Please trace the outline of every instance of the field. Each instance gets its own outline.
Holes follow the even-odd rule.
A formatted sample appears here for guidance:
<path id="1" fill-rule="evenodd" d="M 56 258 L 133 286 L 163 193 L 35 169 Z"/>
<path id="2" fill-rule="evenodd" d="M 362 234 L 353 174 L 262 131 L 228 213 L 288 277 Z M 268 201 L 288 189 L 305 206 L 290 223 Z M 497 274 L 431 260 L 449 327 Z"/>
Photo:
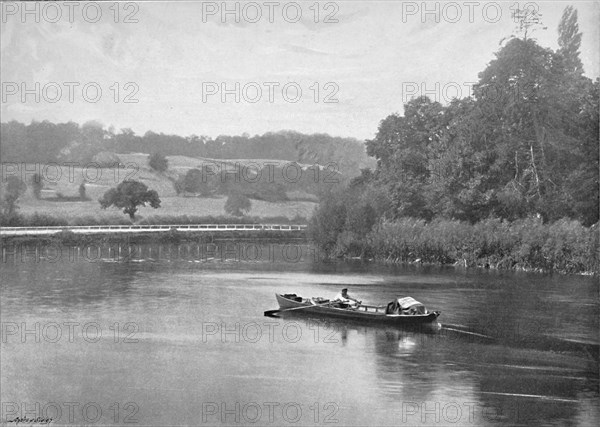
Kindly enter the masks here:
<path id="1" fill-rule="evenodd" d="M 165 173 L 157 173 L 147 166 L 147 154 L 118 155 L 123 166 L 116 168 L 96 168 L 92 166 L 86 169 L 78 167 L 49 167 L 44 171 L 44 164 L 37 168 L 42 172 L 44 187 L 41 200 L 35 200 L 30 189 L 18 199 L 19 212 L 26 215 L 41 213 L 67 219 L 88 216 L 105 219 L 117 216 L 127 217 L 116 208 L 101 209 L 98 200 L 106 191 L 125 179 L 134 179 L 144 183 L 150 188 L 157 191 L 161 200 L 161 208 L 140 207 L 136 216 L 136 221 L 153 215 L 170 216 L 190 215 L 197 216 L 211 216 L 225 215 L 224 207 L 227 197 L 222 195 L 211 197 L 183 197 L 176 194 L 172 181 L 179 174 L 184 174 L 187 170 L 214 162 L 227 162 L 230 166 L 234 161 L 242 164 L 255 163 L 262 164 L 261 160 L 227 160 L 197 159 L 181 156 L 169 156 L 169 170 Z M 251 201 L 252 205 L 248 216 L 270 217 L 281 216 L 292 218 L 299 216 L 307 218 L 311 216 L 317 203 L 314 196 L 294 191 L 289 194 L 291 201 L 274 203 L 256 200 Z M 87 201 L 61 201 L 60 196 L 68 197 L 77 196 L 79 185 L 85 181 Z M 21 177 L 28 183 L 36 166 L 27 164 L 27 176 L 22 175 L 25 167 L 21 164 Z"/>

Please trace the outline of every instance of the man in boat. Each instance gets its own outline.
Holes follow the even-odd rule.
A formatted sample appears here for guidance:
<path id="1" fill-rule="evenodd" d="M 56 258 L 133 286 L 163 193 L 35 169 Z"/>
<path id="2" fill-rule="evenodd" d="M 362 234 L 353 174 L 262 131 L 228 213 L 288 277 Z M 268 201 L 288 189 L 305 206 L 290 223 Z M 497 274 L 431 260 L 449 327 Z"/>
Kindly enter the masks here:
<path id="1" fill-rule="evenodd" d="M 348 289 L 344 288 L 341 292 L 336 295 L 331 301 L 334 303 L 339 303 L 341 308 L 352 307 L 358 307 L 362 302 L 352 297 L 347 293 Z"/>

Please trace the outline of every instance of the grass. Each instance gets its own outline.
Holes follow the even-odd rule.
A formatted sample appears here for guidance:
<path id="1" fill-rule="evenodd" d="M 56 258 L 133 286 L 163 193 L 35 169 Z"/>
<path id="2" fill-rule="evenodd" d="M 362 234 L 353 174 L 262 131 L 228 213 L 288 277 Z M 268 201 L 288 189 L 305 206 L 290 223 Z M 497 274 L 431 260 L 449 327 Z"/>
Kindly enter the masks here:
<path id="1" fill-rule="evenodd" d="M 88 201 L 66 202 L 57 203 L 50 200 L 37 200 L 31 197 L 25 197 L 19 200 L 19 214 L 30 215 L 42 212 L 46 214 L 71 220 L 79 217 L 90 216 L 107 219 L 117 216 L 128 217 L 116 208 L 101 209 L 96 199 L 101 196 L 88 193 L 92 200 Z M 212 198 L 184 197 L 170 196 L 172 197 L 161 197 L 161 208 L 155 209 L 148 207 L 140 207 L 136 215 L 136 222 L 144 218 L 155 215 L 174 216 L 184 215 L 193 216 L 214 216 L 225 215 L 224 207 L 227 197 L 223 196 Z M 283 216 L 291 219 L 297 216 L 310 217 L 317 203 L 305 201 L 294 201 L 275 203 L 271 203 L 263 201 L 252 200 L 252 206 L 248 215 L 251 216 L 266 217 Z"/>
<path id="2" fill-rule="evenodd" d="M 33 197 L 30 189 L 18 199 L 19 213 L 28 216 L 38 213 L 42 213 L 71 221 L 77 218 L 90 216 L 107 220 L 120 215 L 128 217 L 116 208 L 101 210 L 98 200 L 106 191 L 125 179 L 134 179 L 146 184 L 149 188 L 157 191 L 161 200 L 161 208 L 140 207 L 136 216 L 136 221 L 153 215 L 170 216 L 216 216 L 225 215 L 224 207 L 227 197 L 221 196 L 205 198 L 177 196 L 172 183 L 175 176 L 211 160 L 197 159 L 181 156 L 169 156 L 169 170 L 165 173 L 158 173 L 150 169 L 147 164 L 148 154 L 119 154 L 122 164 L 129 167 L 97 169 L 91 166 L 87 171 L 76 167 L 71 170 L 65 166 L 59 178 L 55 169 L 50 168 L 42 192 L 42 199 L 38 200 Z M 261 217 L 273 217 L 282 216 L 290 219 L 299 216 L 307 218 L 311 216 L 318 201 L 312 196 L 294 192 L 293 200 L 274 203 L 256 200 L 251 200 L 252 206 L 247 215 Z M 86 196 L 89 201 L 66 201 L 56 202 L 59 193 L 71 196 L 78 195 L 79 185 L 86 179 Z M 27 170 L 34 170 L 34 165 L 28 165 Z M 244 162 L 260 162 L 248 160 Z"/>

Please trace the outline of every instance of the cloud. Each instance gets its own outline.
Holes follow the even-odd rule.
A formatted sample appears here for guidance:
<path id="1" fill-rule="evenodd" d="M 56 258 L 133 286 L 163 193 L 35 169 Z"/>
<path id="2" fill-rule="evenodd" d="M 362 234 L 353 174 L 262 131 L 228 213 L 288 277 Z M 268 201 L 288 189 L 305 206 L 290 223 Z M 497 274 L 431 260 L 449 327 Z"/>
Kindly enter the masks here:
<path id="1" fill-rule="evenodd" d="M 423 21 L 420 16 L 404 19 L 400 2 L 341 2 L 335 14 L 336 23 L 321 22 L 333 9 L 324 10 L 325 3 L 319 3 L 319 20 L 315 23 L 311 2 L 303 3 L 303 18 L 297 23 L 288 23 L 277 14 L 275 22 L 245 23 L 221 25 L 220 19 L 203 23 L 201 5 L 197 2 L 145 2 L 139 4 L 138 24 L 115 23 L 107 9 L 106 19 L 94 24 L 79 20 L 54 24 L 9 22 L 1 26 L 1 69 L 3 81 L 28 82 L 98 82 L 103 88 L 102 102 L 92 103 L 82 100 L 80 91 L 76 102 L 62 101 L 54 104 L 29 102 L 22 104 L 18 95 L 2 105 L 3 120 L 72 120 L 80 122 L 93 118 L 122 127 L 131 127 L 142 133 L 149 129 L 166 133 L 219 135 L 247 131 L 253 134 L 284 128 L 310 132 L 324 131 L 334 135 L 372 137 L 379 121 L 389 114 L 402 109 L 402 84 L 408 82 L 423 83 L 430 89 L 437 83 L 474 81 L 499 48 L 498 42 L 513 31 L 514 25 L 508 14 L 510 4 L 503 4 L 504 18 L 498 23 L 462 21 L 458 23 Z M 290 81 L 302 86 L 303 97 L 297 104 L 283 101 L 279 86 L 275 103 L 221 102 L 220 93 L 208 102 L 203 102 L 203 83 L 226 83 L 230 89 L 235 84 L 278 82 L 282 86 Z M 598 33 L 599 5 L 577 4 L 583 38 L 581 55 L 588 77 L 598 77 Z M 556 48 L 556 28 L 565 4 L 540 3 L 548 30 L 537 35 L 541 45 Z M 323 99 L 330 92 L 323 86 L 330 81 L 337 84 L 338 103 L 324 104 Z M 130 94 L 123 86 L 129 82 L 137 84 L 136 104 L 123 103 L 124 97 Z"/>

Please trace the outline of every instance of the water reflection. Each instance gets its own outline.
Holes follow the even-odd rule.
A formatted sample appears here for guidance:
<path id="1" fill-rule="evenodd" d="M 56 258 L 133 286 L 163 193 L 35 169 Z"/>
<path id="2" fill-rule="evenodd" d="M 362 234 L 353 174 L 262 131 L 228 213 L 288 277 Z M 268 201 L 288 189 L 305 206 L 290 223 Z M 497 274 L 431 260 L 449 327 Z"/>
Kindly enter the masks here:
<path id="1" fill-rule="evenodd" d="M 362 350 L 373 362 L 375 383 L 369 391 L 377 394 L 388 410 L 398 418 L 414 424 L 431 423 L 445 425 L 474 423 L 478 425 L 516 424 L 557 420 L 572 420 L 574 425 L 587 425 L 598 417 L 597 402 L 597 358 L 582 359 L 576 354 L 554 354 L 525 348 L 505 347 L 496 341 L 446 330 L 443 326 L 422 328 L 418 327 L 398 329 L 321 319 L 290 312 L 284 318 L 304 322 L 308 327 L 315 322 L 321 322 L 326 327 L 337 331 L 341 346 L 351 347 L 351 339 L 365 342 Z"/>
<path id="2" fill-rule="evenodd" d="M 232 405 L 239 403 L 297 402 L 303 410 L 303 416 L 295 425 L 311 425 L 334 413 L 339 425 L 511 425 L 529 423 L 565 425 L 595 425 L 598 420 L 598 322 L 597 285 L 592 278 L 564 276 L 559 277 L 408 267 L 379 266 L 360 263 L 315 263 L 306 256 L 295 263 L 283 258 L 256 260 L 199 260 L 197 248 L 167 245 L 142 247 L 137 257 L 123 257 L 129 249 L 101 247 L 101 257 L 92 262 L 94 251 L 80 247 L 80 257 L 36 260 L 8 258 L 3 261 L 0 309 L 3 325 L 1 364 L 3 402 L 98 401 L 105 409 L 101 424 L 115 424 L 108 409 L 113 402 L 135 402 L 140 406 L 136 418 L 141 425 L 202 425 L 203 404 Z M 383 303 L 397 296 L 412 295 L 433 310 L 442 309 L 441 327 L 396 329 L 290 315 L 277 319 L 263 318 L 263 312 L 276 306 L 274 292 L 296 292 L 305 296 L 334 296 L 343 286 L 366 302 Z M 30 329 L 32 323 L 97 322 L 104 335 L 95 343 L 76 335 L 74 341 L 33 341 L 32 335 L 6 334 L 6 325 L 19 327 L 24 321 Z M 216 413 L 205 424 L 234 424 L 234 418 Z M 135 325 L 135 343 L 124 343 L 127 323 Z M 280 412 L 273 425 L 287 424 Z M 115 336 L 116 323 L 122 335 Z M 263 334 L 257 339 L 257 326 Z M 302 332 L 296 341 L 294 331 Z"/>

